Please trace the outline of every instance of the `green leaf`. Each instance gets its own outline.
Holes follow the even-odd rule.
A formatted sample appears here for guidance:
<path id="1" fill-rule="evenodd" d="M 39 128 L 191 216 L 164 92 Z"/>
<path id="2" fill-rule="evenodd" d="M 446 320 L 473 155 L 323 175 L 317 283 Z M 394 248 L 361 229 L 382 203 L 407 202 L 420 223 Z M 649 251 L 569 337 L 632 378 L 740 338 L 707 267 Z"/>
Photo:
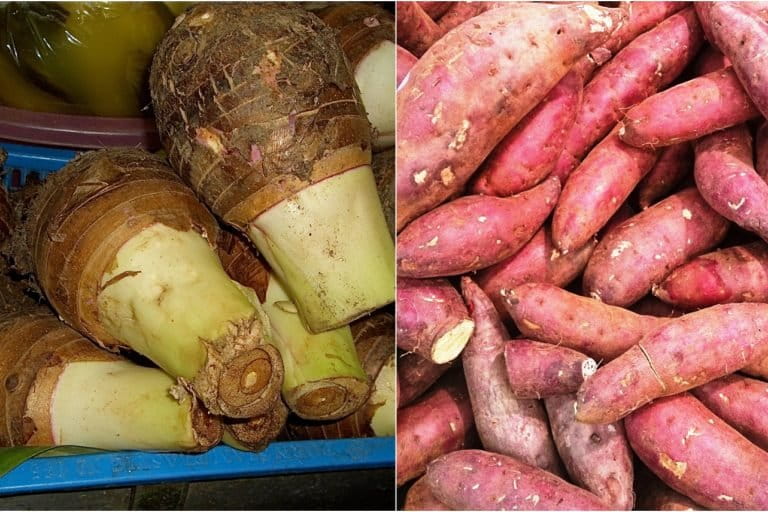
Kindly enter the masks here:
<path id="1" fill-rule="evenodd" d="M 22 446 L 16 447 L 0 448 L 0 478 L 27 460 L 38 456 L 47 457 L 77 455 L 95 453 L 102 453 L 104 450 L 74 446 L 56 446 L 40 447 L 36 446 L 32 447 Z"/>

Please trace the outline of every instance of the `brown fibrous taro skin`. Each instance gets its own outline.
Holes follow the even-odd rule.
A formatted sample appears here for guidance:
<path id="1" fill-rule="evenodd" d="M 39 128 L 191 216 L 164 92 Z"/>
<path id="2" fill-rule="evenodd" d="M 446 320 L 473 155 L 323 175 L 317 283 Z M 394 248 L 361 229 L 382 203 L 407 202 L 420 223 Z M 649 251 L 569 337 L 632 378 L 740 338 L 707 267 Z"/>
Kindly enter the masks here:
<path id="1" fill-rule="evenodd" d="M 105 282 L 105 276 L 112 272 L 121 249 L 141 234 L 157 228 L 170 229 L 178 236 L 188 233 L 197 235 L 206 241 L 214 254 L 219 229 L 215 219 L 173 171 L 158 157 L 141 150 L 120 148 L 90 152 L 79 156 L 47 179 L 32 204 L 21 233 L 23 238 L 18 245 L 27 250 L 40 287 L 51 304 L 64 321 L 103 347 L 113 351 L 130 347 L 109 328 L 103 315 L 101 296 L 113 286 L 142 272 L 124 272 Z M 279 352 L 269 342 L 269 326 L 261 313 L 236 320 L 224 329 L 225 334 L 216 339 L 196 340 L 203 347 L 195 351 L 195 356 L 202 354 L 202 360 L 194 362 L 163 352 L 160 359 L 149 353 L 144 354 L 170 374 L 184 379 L 211 412 L 236 417 L 248 417 L 266 412 L 277 397 L 282 380 L 283 367 Z M 167 289 L 158 295 L 157 306 L 162 307 L 162 297 Z M 177 318 L 177 328 L 188 324 Z M 141 322 L 135 311 L 131 321 Z M 253 381 L 246 379 L 246 373 L 258 378 Z M 199 363 L 194 373 L 191 368 Z"/>
<path id="2" fill-rule="evenodd" d="M 385 279 L 379 275 L 391 273 L 391 242 L 369 167 L 371 163 L 371 132 L 358 87 L 334 31 L 313 14 L 294 5 L 272 3 L 208 3 L 196 5 L 178 19 L 157 49 L 149 80 L 158 129 L 171 164 L 218 217 L 250 236 L 278 276 L 283 280 L 307 327 L 314 333 L 339 327 L 394 300 L 393 275 Z M 297 211 L 278 231 L 264 226 L 270 216 L 306 199 L 305 190 L 324 190 L 341 180 L 356 179 L 360 187 L 335 204 L 326 223 L 315 218 L 311 230 L 305 222 L 318 212 Z M 278 236 L 297 238 L 305 252 L 301 258 L 294 255 L 296 244 L 281 245 Z M 324 264 L 334 272 L 319 272 L 314 267 Z M 349 240 L 368 240 L 349 249 Z M 347 254 L 340 249 L 354 252 L 357 262 Z M 330 248 L 317 238 L 326 237 Z"/>

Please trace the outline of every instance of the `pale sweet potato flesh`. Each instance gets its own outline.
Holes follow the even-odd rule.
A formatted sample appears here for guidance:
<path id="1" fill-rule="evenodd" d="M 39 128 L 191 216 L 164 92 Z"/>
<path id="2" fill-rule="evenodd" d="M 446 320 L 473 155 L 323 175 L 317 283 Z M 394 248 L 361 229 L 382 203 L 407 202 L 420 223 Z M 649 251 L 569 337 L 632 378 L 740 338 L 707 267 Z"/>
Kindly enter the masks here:
<path id="1" fill-rule="evenodd" d="M 504 343 L 509 337 L 490 300 L 470 278 L 465 276 L 462 280 L 462 292 L 476 326 L 473 336 L 462 354 L 462 361 L 476 426 L 484 448 L 493 452 L 511 456 L 527 464 L 542 468 L 554 474 L 562 474 L 562 468 L 550 432 L 543 404 L 536 400 L 522 400 L 516 399 L 508 381 L 504 355 Z"/>
<path id="2" fill-rule="evenodd" d="M 756 233 L 764 239 L 768 241 L 768 184 L 754 171 L 752 139 L 746 125 L 739 125 L 702 138 L 695 144 L 695 157 L 694 174 L 696 185 L 702 196 L 714 210 L 743 228 Z"/>
<path id="3" fill-rule="evenodd" d="M 693 153 L 692 146 L 688 143 L 679 143 L 665 148 L 660 151 L 659 157 L 651 170 L 638 185 L 637 190 L 638 205 L 644 209 L 670 193 L 674 188 L 693 168 Z"/>
<path id="4" fill-rule="evenodd" d="M 654 295 L 672 305 L 688 309 L 695 309 L 724 303 L 739 302 L 768 302 L 768 245 L 760 240 L 746 245 L 730 247 L 700 256 L 677 268 L 653 290 Z"/>
<path id="5" fill-rule="evenodd" d="M 545 226 L 539 230 L 529 242 L 514 255 L 477 273 L 475 280 L 493 302 L 502 320 L 506 322 L 509 318 L 501 291 L 506 288 L 511 288 L 530 282 L 539 282 L 548 283 L 564 288 L 581 273 L 598 241 L 592 240 L 579 249 L 563 253 L 554 248 L 549 227 Z"/>
<path id="6" fill-rule="evenodd" d="M 397 344 L 399 348 L 410 352 L 414 352 L 436 364 L 442 364 L 452 361 L 460 354 L 472 334 L 474 323 L 470 318 L 467 309 L 458 292 L 447 280 L 441 279 L 422 280 L 399 278 L 397 285 Z"/>
<path id="7" fill-rule="evenodd" d="M 546 219 L 554 206 L 560 191 L 559 181 L 553 178 L 528 191 L 508 198 L 477 195 L 465 196 L 442 205 L 412 222 L 397 238 L 397 268 L 399 276 L 420 278 L 457 275 L 487 267 L 513 255 L 530 240 Z"/>
<path id="8" fill-rule="evenodd" d="M 614 509 L 623 510 L 632 510 L 634 502 L 633 486 L 634 476 L 631 451 L 621 422 L 612 423 L 605 425 L 594 425 L 576 421 L 574 410 L 576 399 L 574 394 L 565 394 L 544 399 L 556 445 L 567 471 L 574 483 L 594 493 Z"/>
<path id="9" fill-rule="evenodd" d="M 585 292 L 607 304 L 627 306 L 637 301 L 649 292 L 654 284 L 661 282 L 671 271 L 691 258 L 715 247 L 725 236 L 730 223 L 708 206 L 695 188 L 689 188 L 666 198 L 626 221 L 600 241 L 586 267 L 583 280 Z"/>
<path id="10" fill-rule="evenodd" d="M 664 319 L 638 315 L 628 310 L 602 303 L 594 299 L 577 295 L 552 285 L 541 283 L 530 283 L 503 291 L 508 312 L 523 335 L 532 339 L 552 344 L 565 346 L 598 360 L 610 360 L 620 355 L 640 340 L 649 330 L 657 327 L 663 323 Z"/>
<path id="11" fill-rule="evenodd" d="M 459 192 L 495 146 L 566 74 L 577 59 L 602 43 L 621 22 L 623 13 L 618 10 L 584 5 L 562 5 L 529 4 L 492 9 L 446 34 L 413 67 L 397 96 L 397 197 L 398 232 L 409 222 Z"/>
<path id="12" fill-rule="evenodd" d="M 714 306 L 670 320 L 645 336 L 633 347 L 601 368 L 580 387 L 578 394 L 578 409 L 576 415 L 580 421 L 592 423 L 608 423 L 616 421 L 656 398 L 677 394 L 729 374 L 768 356 L 768 304 L 743 303 Z"/>
<path id="13" fill-rule="evenodd" d="M 671 145 L 700 138 L 705 135 L 739 124 L 759 116 L 759 112 L 748 96 L 732 68 L 728 68 L 695 78 L 652 96 L 627 111 L 620 130 L 621 139 L 632 146 L 653 148 Z"/>
<path id="14" fill-rule="evenodd" d="M 510 389 L 517 399 L 537 399 L 576 392 L 581 384 L 597 370 L 597 363 L 583 354 L 565 347 L 523 339 L 514 339 L 504 343 L 504 357 Z"/>
<path id="15" fill-rule="evenodd" d="M 686 393 L 658 400 L 630 415 L 625 421 L 627 435 L 633 450 L 646 465 L 669 486 L 704 506 L 716 510 L 764 510 L 768 505 L 768 454 L 751 443 L 709 410 L 692 396 Z"/>
<path id="16" fill-rule="evenodd" d="M 723 377 L 692 390 L 692 394 L 724 421 L 740 432 L 748 439 L 764 450 L 768 450 L 768 420 L 765 414 L 768 407 L 768 383 L 763 381 L 734 374 Z"/>
<path id="17" fill-rule="evenodd" d="M 552 224 L 552 234 L 555 245 L 562 251 L 569 251 L 581 247 L 604 226 L 621 206 L 640 181 L 652 169 L 658 154 L 653 150 L 635 148 L 624 143 L 619 138 L 615 129 L 592 150 L 566 181 L 554 212 Z"/>
<path id="18" fill-rule="evenodd" d="M 598 497 L 547 472 L 520 462 L 514 458 L 481 450 L 462 450 L 445 455 L 434 461 L 427 470 L 427 480 L 434 495 L 442 502 L 454 509 L 461 510 L 601 510 L 608 508 Z"/>
<path id="19" fill-rule="evenodd" d="M 444 454 L 462 449 L 474 422 L 465 384 L 460 373 L 453 373 L 444 377 L 429 394 L 413 405 L 398 410 L 397 427 L 397 482 L 398 486 L 423 474 L 429 462 Z"/>
<path id="20" fill-rule="evenodd" d="M 585 88 L 582 106 L 567 140 L 564 153 L 556 167 L 555 174 L 563 179 L 568 176 L 578 162 L 585 156 L 595 143 L 605 137 L 614 125 L 623 117 L 625 110 L 657 92 L 673 81 L 695 56 L 704 41 L 701 28 L 693 8 L 689 7 L 671 16 L 652 29 L 636 38 L 596 73 L 594 77 Z"/>
<path id="21" fill-rule="evenodd" d="M 527 190 L 541 181 L 551 172 L 563 147 L 565 137 L 573 124 L 581 99 L 583 84 L 581 77 L 571 70 L 547 95 L 495 148 L 474 178 L 471 189 L 474 193 L 501 196 L 507 196 Z"/>

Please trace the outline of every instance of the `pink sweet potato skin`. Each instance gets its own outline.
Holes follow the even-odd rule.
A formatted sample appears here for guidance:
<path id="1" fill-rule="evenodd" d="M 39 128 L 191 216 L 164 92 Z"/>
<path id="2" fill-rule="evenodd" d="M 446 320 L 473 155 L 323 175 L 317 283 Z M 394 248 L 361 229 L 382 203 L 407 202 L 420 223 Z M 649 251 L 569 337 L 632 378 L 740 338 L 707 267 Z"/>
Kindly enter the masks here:
<path id="1" fill-rule="evenodd" d="M 760 113 L 747 95 L 732 68 L 711 72 L 651 96 L 628 111 L 620 129 L 621 140 L 633 146 L 653 148 L 671 145 L 700 138 L 705 135 L 745 122 L 750 119 L 758 117 Z"/>
<path id="2" fill-rule="evenodd" d="M 504 343 L 504 356 L 510 389 L 517 399 L 539 399 L 563 394 L 575 393 L 584 380 L 586 367 L 593 372 L 597 364 L 585 355 L 565 347 L 524 339 L 515 339 Z"/>
<path id="3" fill-rule="evenodd" d="M 495 8 L 509 6 L 510 4 L 506 2 L 486 2 L 482 1 L 472 2 L 465 2 L 457 1 L 452 3 L 451 7 L 442 17 L 439 21 L 438 25 L 446 33 L 472 18 L 490 10 Z"/>
<path id="4" fill-rule="evenodd" d="M 712 72 L 722 70 L 732 65 L 731 64 L 730 60 L 726 57 L 716 48 L 710 45 L 706 45 L 704 49 L 700 52 L 694 65 L 693 74 L 697 76 L 705 75 Z"/>
<path id="5" fill-rule="evenodd" d="M 696 309 L 724 303 L 741 302 L 768 302 L 768 245 L 760 240 L 746 245 L 730 247 L 700 256 L 677 268 L 661 283 L 653 289 L 654 295 L 667 303 L 687 309 Z"/>
<path id="6" fill-rule="evenodd" d="M 712 306 L 668 321 L 642 338 L 635 346 L 601 368 L 582 385 L 577 394 L 578 402 L 577 419 L 590 423 L 608 423 L 616 421 L 654 399 L 679 393 L 726 375 L 768 356 L 768 304 L 743 303 Z"/>
<path id="7" fill-rule="evenodd" d="M 582 104 L 574 125 L 566 141 L 564 154 L 560 158 L 563 162 L 556 165 L 555 175 L 563 179 L 568 176 L 578 162 L 587 154 L 594 144 L 603 138 L 623 116 L 625 110 L 664 88 L 678 76 L 697 53 L 703 42 L 701 28 L 693 8 L 689 7 L 671 16 L 654 28 L 636 38 L 596 73 L 594 77 L 585 87 Z"/>
<path id="8" fill-rule="evenodd" d="M 755 139 L 755 170 L 764 180 L 768 179 L 768 121 L 762 124 L 758 130 Z"/>
<path id="9" fill-rule="evenodd" d="M 463 448 L 473 425 L 472 411 L 463 379 L 459 372 L 452 372 L 439 381 L 431 392 L 419 401 L 407 407 L 398 410 L 397 427 L 397 486 L 423 475 L 429 462 L 442 455 Z"/>
<path id="10" fill-rule="evenodd" d="M 427 480 L 433 493 L 440 501 L 457 510 L 605 510 L 606 506 L 598 497 L 547 472 L 520 462 L 514 458 L 480 450 L 462 450 L 445 455 L 431 463 L 427 471 Z"/>
<path id="11" fill-rule="evenodd" d="M 420 278 L 457 275 L 487 267 L 513 255 L 531 239 L 549 215 L 555 204 L 560 191 L 560 183 L 555 177 L 530 190 L 509 198 L 475 195 L 462 197 L 445 204 L 418 218 L 399 234 L 397 240 L 397 268 L 399 276 Z"/>
<path id="12" fill-rule="evenodd" d="M 416 1 L 403 1 L 398 3 L 396 11 L 396 23 L 397 43 L 418 57 L 422 56 L 444 33 Z"/>
<path id="13" fill-rule="evenodd" d="M 425 476 L 422 476 L 410 487 L 406 494 L 403 510 L 423 511 L 438 510 L 453 510 L 441 502 L 432 494 Z"/>
<path id="14" fill-rule="evenodd" d="M 631 451 L 621 422 L 604 425 L 595 425 L 583 423 L 576 420 L 574 410 L 576 399 L 574 393 L 546 398 L 545 403 L 553 434 L 558 451 L 573 482 L 598 496 L 612 508 L 620 510 L 632 510 L 634 502 L 633 490 L 634 474 Z"/>
<path id="15" fill-rule="evenodd" d="M 639 205 L 643 210 L 670 193 L 693 168 L 693 150 L 690 143 L 680 143 L 665 148 L 660 151 L 659 157 L 651 170 L 643 179 L 637 187 L 637 196 Z"/>
<path id="16" fill-rule="evenodd" d="M 541 283 L 528 283 L 503 292 L 507 310 L 522 334 L 528 338 L 573 349 L 597 360 L 609 360 L 618 356 L 634 345 L 649 331 L 663 324 L 666 319 L 638 315 L 628 310 L 604 304 L 594 299 L 574 294 L 552 285 Z"/>
<path id="17" fill-rule="evenodd" d="M 489 10 L 446 34 L 414 66 L 397 95 L 397 232 L 401 231 L 407 223 L 458 193 L 496 145 L 567 73 L 576 60 L 593 48 L 599 46 L 621 22 L 623 14 L 620 10 L 570 4 L 557 6 L 542 4 L 525 4 Z"/>
<path id="18" fill-rule="evenodd" d="M 617 130 L 614 130 L 592 150 L 566 182 L 554 212 L 552 224 L 552 235 L 556 247 L 562 251 L 569 251 L 583 246 L 609 221 L 611 217 L 621 206 L 643 177 L 651 170 L 658 156 L 654 150 L 635 148 L 624 143 L 619 139 Z"/>
<path id="19" fill-rule="evenodd" d="M 433 345 L 444 335 L 462 323 L 471 322 L 467 309 L 459 293 L 446 279 L 428 279 L 424 280 L 397 278 L 397 346 L 406 351 L 413 352 L 436 363 L 444 363 L 448 361 L 433 360 Z"/>
<path id="20" fill-rule="evenodd" d="M 420 6 L 427 15 L 435 21 L 439 21 L 439 20 L 452 6 L 453 2 L 447 1 L 421 1 L 418 2 Z"/>
<path id="21" fill-rule="evenodd" d="M 583 84 L 581 77 L 572 70 L 552 89 L 545 99 L 520 122 L 496 147 L 478 172 L 470 188 L 473 193 L 498 196 L 508 196 L 527 190 L 541 181 L 551 172 L 563 147 L 565 137 L 573 124 L 581 99 Z"/>
<path id="22" fill-rule="evenodd" d="M 744 124 L 709 135 L 699 140 L 695 146 L 695 157 L 694 174 L 696 185 L 702 196 L 715 211 L 745 229 L 757 233 L 763 240 L 768 240 L 768 184 L 754 171 L 753 160 L 752 137 Z"/>
<path id="23" fill-rule="evenodd" d="M 740 432 L 749 440 L 764 450 L 768 450 L 768 419 L 764 413 L 768 408 L 768 383 L 734 374 L 723 377 L 692 390 L 692 394 L 720 418 Z"/>
<path id="24" fill-rule="evenodd" d="M 550 432 L 543 404 L 536 400 L 520 400 L 515 398 L 508 381 L 504 355 L 504 341 L 510 337 L 501 323 L 491 301 L 470 278 L 465 276 L 462 280 L 462 292 L 476 326 L 473 336 L 462 354 L 462 362 L 475 420 L 476 427 L 484 448 L 493 452 L 511 456 L 527 464 L 541 468 L 558 475 L 563 473 Z"/>
<path id="25" fill-rule="evenodd" d="M 731 61 L 733 68 L 751 99 L 764 117 L 768 117 L 768 54 L 765 50 L 768 46 L 768 22 L 760 17 L 756 12 L 741 7 L 738 2 L 702 2 L 696 4 L 696 10 L 714 45 Z"/>
<path id="26" fill-rule="evenodd" d="M 501 293 L 502 289 L 515 287 L 528 282 L 538 282 L 549 283 L 563 288 L 581 274 L 598 240 L 592 240 L 579 249 L 563 254 L 554 247 L 549 228 L 545 226 L 539 230 L 529 242 L 514 255 L 492 266 L 478 272 L 476 278 L 477 283 L 493 302 L 502 320 L 506 322 L 509 318 Z"/>
<path id="27" fill-rule="evenodd" d="M 397 385 L 397 392 L 398 408 L 404 407 L 408 405 L 418 398 L 426 391 L 445 373 L 451 368 L 452 364 L 448 363 L 438 365 L 413 353 L 406 353 L 398 358 L 397 365 L 397 372 L 398 376 Z"/>
<path id="28" fill-rule="evenodd" d="M 768 505 L 768 454 L 751 443 L 719 418 L 689 394 L 685 393 L 659 400 L 635 412 L 624 421 L 627 435 L 633 450 L 644 463 L 669 486 L 704 506 L 716 510 L 764 510 Z"/>
<path id="29" fill-rule="evenodd" d="M 661 282 L 671 271 L 691 258 L 715 247 L 725 236 L 730 223 L 709 207 L 695 188 L 689 188 L 670 196 L 628 220 L 603 238 L 595 249 L 584 272 L 583 283 L 586 294 L 598 298 L 607 304 L 629 306 L 647 294 L 654 284 Z"/>
<path id="30" fill-rule="evenodd" d="M 396 53 L 396 82 L 398 86 L 400 85 L 412 67 L 414 66 L 418 59 L 414 55 L 404 48 L 398 45 L 397 44 Z"/>

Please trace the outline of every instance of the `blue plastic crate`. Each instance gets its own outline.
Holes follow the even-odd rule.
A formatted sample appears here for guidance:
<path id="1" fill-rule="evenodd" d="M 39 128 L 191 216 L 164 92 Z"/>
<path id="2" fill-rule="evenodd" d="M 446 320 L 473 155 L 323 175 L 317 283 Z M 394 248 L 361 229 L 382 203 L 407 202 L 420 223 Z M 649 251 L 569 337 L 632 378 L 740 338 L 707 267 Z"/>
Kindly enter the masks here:
<path id="1" fill-rule="evenodd" d="M 153 483 L 237 478 L 294 473 L 395 467 L 395 443 L 393 437 L 382 438 L 273 442 L 264 451 L 257 453 L 243 452 L 221 445 L 203 454 L 163 454 L 139 452 L 114 452 L 84 455 L 31 459 L 0 478 L 0 495 L 136 485 Z M 44 176 L 59 169 L 75 155 L 75 151 L 0 142 L 0 147 L 8 153 L 3 179 L 5 186 L 11 189 L 21 187 L 31 175 Z"/>

